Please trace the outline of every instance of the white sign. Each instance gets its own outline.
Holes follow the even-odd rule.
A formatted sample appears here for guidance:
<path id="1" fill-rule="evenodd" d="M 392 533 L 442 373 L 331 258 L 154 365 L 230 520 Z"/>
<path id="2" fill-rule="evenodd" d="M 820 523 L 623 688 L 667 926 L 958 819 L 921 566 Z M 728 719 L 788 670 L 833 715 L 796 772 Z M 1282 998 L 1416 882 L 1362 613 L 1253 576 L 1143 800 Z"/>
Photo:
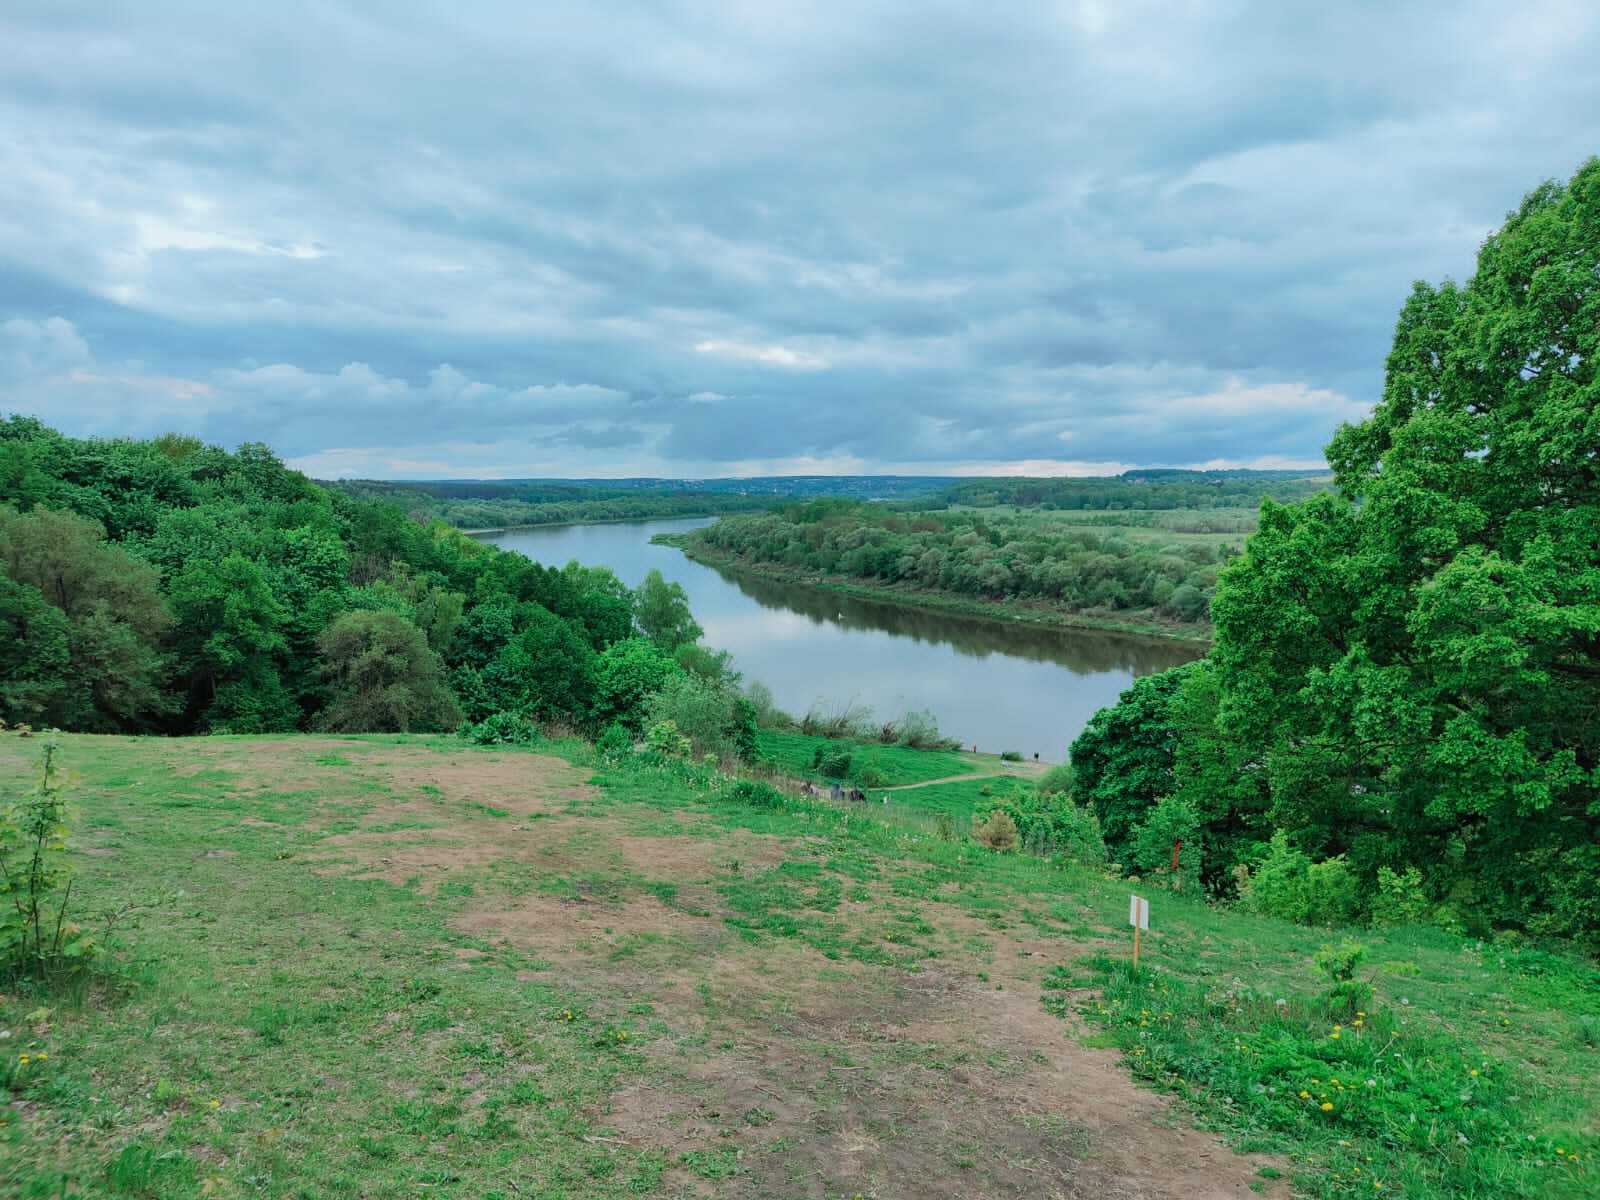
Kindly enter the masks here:
<path id="1" fill-rule="evenodd" d="M 1149 930 L 1149 908 L 1148 901 L 1135 895 L 1130 895 L 1129 925 L 1142 930 Z"/>

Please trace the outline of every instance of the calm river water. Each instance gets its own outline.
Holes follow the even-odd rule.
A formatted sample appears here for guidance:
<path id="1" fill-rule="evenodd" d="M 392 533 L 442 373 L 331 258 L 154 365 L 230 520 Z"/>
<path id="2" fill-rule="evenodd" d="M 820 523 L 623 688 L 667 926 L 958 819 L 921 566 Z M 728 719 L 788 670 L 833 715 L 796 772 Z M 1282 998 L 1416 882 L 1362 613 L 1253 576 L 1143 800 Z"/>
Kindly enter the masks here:
<path id="1" fill-rule="evenodd" d="M 850 703 L 867 705 L 882 720 L 897 717 L 909 709 L 931 709 L 943 732 L 988 751 L 1014 750 L 1049 761 L 1063 761 L 1068 745 L 1097 709 L 1113 702 L 1135 677 L 1181 664 L 1198 656 L 1194 647 L 1089 631 L 1044 631 L 841 596 L 824 590 L 729 574 L 688 560 L 677 549 L 649 544 L 654 534 L 687 530 L 709 523 L 701 518 L 538 528 L 480 535 L 483 540 L 555 567 L 572 560 L 608 567 L 632 587 L 653 567 L 684 587 L 708 645 L 730 651 L 745 678 L 764 681 L 781 707 L 799 716 L 815 705 L 828 712 Z"/>

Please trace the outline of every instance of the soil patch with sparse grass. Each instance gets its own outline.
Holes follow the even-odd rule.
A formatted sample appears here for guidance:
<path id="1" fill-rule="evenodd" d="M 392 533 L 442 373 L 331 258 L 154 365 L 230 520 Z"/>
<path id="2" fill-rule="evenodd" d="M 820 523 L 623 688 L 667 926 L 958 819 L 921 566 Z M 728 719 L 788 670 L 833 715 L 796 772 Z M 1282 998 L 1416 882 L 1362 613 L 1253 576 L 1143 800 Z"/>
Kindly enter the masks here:
<path id="1" fill-rule="evenodd" d="M 77 779 L 80 894 L 91 909 L 144 905 L 121 934 L 113 972 L 68 995 L 0 995 L 8 1055 L 29 1054 L 0 1122 L 0 1194 L 45 1196 L 660 1197 L 1224 1197 L 1288 1191 L 1292 1146 L 1199 1131 L 1190 1111 L 1138 1086 L 1113 1040 L 1060 1005 L 1062 974 L 1121 950 L 1117 886 L 893 823 L 898 804 L 871 814 L 819 805 L 757 811 L 673 772 L 600 765 L 580 742 L 486 751 L 443 737 L 134 739 L 71 736 L 63 751 Z M 1147 944 L 1152 960 L 1233 973 L 1247 954 L 1268 979 L 1296 970 L 1315 936 L 1209 926 L 1202 907 L 1174 900 Z M 0 771 L 25 774 L 29 743 L 0 738 Z M 1442 959 L 1429 961 L 1414 990 L 1425 996 Z"/>

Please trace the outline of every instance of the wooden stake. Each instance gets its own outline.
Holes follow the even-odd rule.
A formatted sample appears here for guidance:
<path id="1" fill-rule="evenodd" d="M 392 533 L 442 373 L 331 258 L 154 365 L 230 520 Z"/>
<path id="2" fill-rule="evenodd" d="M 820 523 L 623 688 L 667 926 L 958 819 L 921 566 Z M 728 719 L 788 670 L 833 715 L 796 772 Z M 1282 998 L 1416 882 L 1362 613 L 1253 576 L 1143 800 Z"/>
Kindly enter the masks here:
<path id="1" fill-rule="evenodd" d="M 1140 929 L 1136 924 L 1134 930 L 1133 953 L 1133 965 L 1136 969 L 1139 963 L 1140 951 Z"/>

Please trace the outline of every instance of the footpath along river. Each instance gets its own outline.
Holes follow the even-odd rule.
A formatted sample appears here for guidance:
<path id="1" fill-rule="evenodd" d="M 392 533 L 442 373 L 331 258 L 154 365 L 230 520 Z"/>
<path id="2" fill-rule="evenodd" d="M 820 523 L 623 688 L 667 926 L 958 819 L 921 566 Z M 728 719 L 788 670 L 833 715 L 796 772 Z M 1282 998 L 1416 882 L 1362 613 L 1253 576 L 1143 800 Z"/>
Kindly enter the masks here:
<path id="1" fill-rule="evenodd" d="M 1188 662 L 1201 654 L 1196 646 L 1088 630 L 1057 631 L 997 623 L 839 595 L 826 590 L 750 577 L 692 562 L 673 548 L 649 544 L 655 534 L 684 531 L 709 523 L 708 519 L 676 519 L 512 530 L 478 535 L 482 540 L 557 567 L 573 559 L 610 568 L 632 587 L 653 567 L 684 587 L 708 645 L 730 651 L 746 679 L 765 682 L 782 708 L 800 716 L 814 706 L 828 712 L 850 704 L 868 705 L 879 719 L 892 719 L 913 708 L 933 711 L 943 732 L 988 752 L 1012 750 L 1049 761 L 1064 761 L 1068 745 L 1097 709 L 1113 702 L 1135 677 Z"/>

